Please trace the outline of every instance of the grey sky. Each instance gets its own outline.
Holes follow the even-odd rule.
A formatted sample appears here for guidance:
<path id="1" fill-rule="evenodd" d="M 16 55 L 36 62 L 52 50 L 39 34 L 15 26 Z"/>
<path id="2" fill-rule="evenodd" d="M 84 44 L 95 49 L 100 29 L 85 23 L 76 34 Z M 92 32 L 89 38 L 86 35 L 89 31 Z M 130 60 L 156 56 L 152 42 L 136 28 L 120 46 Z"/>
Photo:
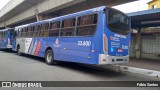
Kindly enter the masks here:
<path id="1" fill-rule="evenodd" d="M 148 9 L 148 4 L 147 3 L 153 0 L 141 0 L 137 1 L 125 4 L 116 6 L 112 8 L 115 8 L 122 11 L 123 12 L 127 13 L 139 11 L 146 10 Z"/>

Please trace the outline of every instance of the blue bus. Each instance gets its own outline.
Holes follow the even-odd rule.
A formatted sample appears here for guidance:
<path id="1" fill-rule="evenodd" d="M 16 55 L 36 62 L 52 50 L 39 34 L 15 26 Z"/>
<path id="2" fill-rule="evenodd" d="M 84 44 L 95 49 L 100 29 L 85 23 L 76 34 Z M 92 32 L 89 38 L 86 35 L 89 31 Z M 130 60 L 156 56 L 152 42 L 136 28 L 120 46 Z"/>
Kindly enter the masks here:
<path id="1" fill-rule="evenodd" d="M 14 30 L 15 29 L 9 28 L 5 29 L 0 30 L 0 49 L 12 49 L 12 42 Z"/>
<path id="2" fill-rule="evenodd" d="M 46 20 L 28 24 L 20 26 L 15 27 L 16 39 L 14 42 L 17 43 L 13 46 L 13 50 L 17 51 L 18 55 L 25 54 L 27 54 L 45 58 L 47 64 L 51 65 L 56 63 L 56 61 L 60 61 L 73 62 L 87 64 L 114 64 L 127 63 L 129 60 L 129 47 L 131 27 L 130 17 L 129 17 L 125 14 L 119 11 L 112 8 L 109 8 L 105 6 L 95 8 L 75 13 L 54 18 Z"/>

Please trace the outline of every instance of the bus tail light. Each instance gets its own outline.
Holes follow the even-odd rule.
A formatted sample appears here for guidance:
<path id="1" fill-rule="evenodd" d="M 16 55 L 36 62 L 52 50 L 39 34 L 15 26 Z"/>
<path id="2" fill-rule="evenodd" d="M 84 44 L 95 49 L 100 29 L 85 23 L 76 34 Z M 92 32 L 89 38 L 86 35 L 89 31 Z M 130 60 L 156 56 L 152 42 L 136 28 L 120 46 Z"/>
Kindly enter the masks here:
<path id="1" fill-rule="evenodd" d="M 103 38 L 103 43 L 104 53 L 107 53 L 107 37 L 104 33 Z"/>
<path id="2" fill-rule="evenodd" d="M 119 48 L 118 51 L 119 52 L 123 52 L 123 50 Z"/>
<path id="3" fill-rule="evenodd" d="M 97 52 L 97 50 L 92 50 L 92 52 Z"/>
<path id="4" fill-rule="evenodd" d="M 101 61 L 105 62 L 108 60 L 104 59 Z"/>

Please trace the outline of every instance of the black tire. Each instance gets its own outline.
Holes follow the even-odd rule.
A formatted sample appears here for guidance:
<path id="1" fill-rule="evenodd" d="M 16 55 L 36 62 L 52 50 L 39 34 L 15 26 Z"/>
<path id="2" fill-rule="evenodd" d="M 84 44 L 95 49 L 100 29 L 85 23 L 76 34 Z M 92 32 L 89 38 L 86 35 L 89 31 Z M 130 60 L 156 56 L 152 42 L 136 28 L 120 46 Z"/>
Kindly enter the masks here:
<path id="1" fill-rule="evenodd" d="M 45 56 L 45 60 L 48 65 L 52 65 L 56 64 L 56 61 L 54 59 L 53 51 L 50 49 L 46 51 Z"/>
<path id="2" fill-rule="evenodd" d="M 21 56 L 22 54 L 20 51 L 20 46 L 18 46 L 17 49 L 17 55 Z"/>

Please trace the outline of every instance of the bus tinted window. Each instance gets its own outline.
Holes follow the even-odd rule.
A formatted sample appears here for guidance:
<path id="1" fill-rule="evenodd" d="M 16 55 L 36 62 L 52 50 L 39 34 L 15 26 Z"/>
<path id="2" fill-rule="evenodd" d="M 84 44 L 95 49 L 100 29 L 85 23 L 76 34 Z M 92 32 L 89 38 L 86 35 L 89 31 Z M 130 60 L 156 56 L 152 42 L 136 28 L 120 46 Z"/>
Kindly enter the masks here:
<path id="1" fill-rule="evenodd" d="M 109 27 L 111 31 L 118 33 L 126 34 L 130 31 L 129 28 L 130 27 L 129 22 L 129 17 L 128 17 L 120 12 L 119 11 L 110 9 L 109 11 L 108 9 L 108 27 Z"/>
<path id="2" fill-rule="evenodd" d="M 78 18 L 77 27 L 76 35 L 79 36 L 90 36 L 94 35 L 94 34 L 96 30 L 97 25 L 98 15 L 97 14 L 94 14 L 90 15 L 82 16 Z"/>
<path id="3" fill-rule="evenodd" d="M 75 27 L 75 23 L 76 19 L 74 18 L 70 19 L 69 19 L 62 21 L 62 27 L 61 32 L 61 36 L 74 36 Z"/>
<path id="4" fill-rule="evenodd" d="M 13 40 L 15 40 L 17 36 L 17 31 L 14 31 L 13 29 Z"/>
<path id="5" fill-rule="evenodd" d="M 3 38 L 3 32 L 4 31 L 0 32 L 1 34 L 1 38 Z"/>
<path id="6" fill-rule="evenodd" d="M 38 37 L 40 33 L 40 25 L 36 25 L 38 26 L 34 26 L 33 38 L 34 37 Z"/>
<path id="7" fill-rule="evenodd" d="M 51 37 L 55 36 L 59 36 L 60 23 L 61 22 L 52 22 L 50 25 L 49 36 Z"/>
<path id="8" fill-rule="evenodd" d="M 16 30 L 16 36 L 19 37 L 19 30 Z"/>
<path id="9" fill-rule="evenodd" d="M 21 37 L 25 37 L 26 35 L 26 33 L 25 28 L 22 28 L 21 31 Z"/>
<path id="10" fill-rule="evenodd" d="M 7 34 L 6 30 L 5 32 L 4 30 L 4 38 L 6 38 Z"/>
<path id="11" fill-rule="evenodd" d="M 23 28 L 25 29 L 25 38 L 27 36 L 28 28 L 27 27 Z"/>
<path id="12" fill-rule="evenodd" d="M 48 37 L 49 35 L 48 36 L 49 23 L 46 23 L 41 25 L 40 37 Z"/>
<path id="13" fill-rule="evenodd" d="M 21 29 L 18 29 L 18 37 L 21 37 Z"/>
<path id="14" fill-rule="evenodd" d="M 2 38 L 2 32 L 0 32 L 0 38 Z"/>
<path id="15" fill-rule="evenodd" d="M 28 28 L 27 37 L 32 37 L 33 32 L 32 31 L 32 27 L 30 25 Z"/>

